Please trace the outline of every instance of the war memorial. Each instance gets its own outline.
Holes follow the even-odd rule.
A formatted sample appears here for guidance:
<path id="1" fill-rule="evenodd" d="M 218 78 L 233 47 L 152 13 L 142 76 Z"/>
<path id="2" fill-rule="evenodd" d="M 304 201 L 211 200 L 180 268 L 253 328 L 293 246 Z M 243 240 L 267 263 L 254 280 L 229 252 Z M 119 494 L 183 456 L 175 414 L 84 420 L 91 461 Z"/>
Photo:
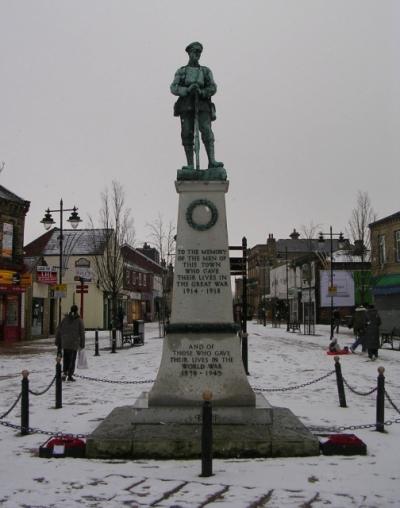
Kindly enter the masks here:
<path id="1" fill-rule="evenodd" d="M 201 410 L 204 395 L 212 397 L 213 419 L 213 448 L 215 457 L 273 457 L 319 455 L 319 442 L 289 409 L 282 407 L 272 407 L 262 394 L 254 392 L 249 383 L 242 361 L 240 339 L 233 317 L 228 238 L 225 199 L 229 186 L 226 169 L 221 162 L 215 161 L 214 137 L 211 126 L 216 117 L 211 97 L 216 93 L 216 86 L 211 70 L 199 64 L 203 46 L 196 42 L 186 48 L 189 58 L 188 65 L 177 69 L 170 91 L 178 97 L 173 112 L 181 121 L 181 135 L 186 157 L 186 165 L 176 173 L 175 189 L 179 197 L 174 278 L 171 317 L 163 343 L 162 357 L 156 380 L 151 388 L 130 405 L 115 408 L 89 436 L 87 442 L 87 456 L 93 458 L 142 458 L 183 459 L 199 457 L 201 446 Z M 200 169 L 200 134 L 208 157 L 208 168 Z"/>

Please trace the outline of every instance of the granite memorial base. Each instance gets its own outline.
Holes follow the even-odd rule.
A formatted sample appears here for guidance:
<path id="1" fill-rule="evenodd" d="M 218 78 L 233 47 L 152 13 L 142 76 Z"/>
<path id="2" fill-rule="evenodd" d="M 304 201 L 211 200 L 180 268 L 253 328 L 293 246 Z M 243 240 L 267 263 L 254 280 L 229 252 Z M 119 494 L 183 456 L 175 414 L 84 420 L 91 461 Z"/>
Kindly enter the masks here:
<path id="1" fill-rule="evenodd" d="M 86 457 L 105 459 L 194 459 L 200 457 L 201 447 L 201 406 L 148 406 L 148 393 L 143 393 L 132 406 L 124 406 L 115 408 L 88 438 L 86 445 Z M 320 455 L 319 442 L 289 409 L 271 406 L 263 395 L 257 394 L 255 407 L 237 406 L 223 407 L 219 406 L 213 407 L 213 453 L 216 458 L 285 457 Z"/>

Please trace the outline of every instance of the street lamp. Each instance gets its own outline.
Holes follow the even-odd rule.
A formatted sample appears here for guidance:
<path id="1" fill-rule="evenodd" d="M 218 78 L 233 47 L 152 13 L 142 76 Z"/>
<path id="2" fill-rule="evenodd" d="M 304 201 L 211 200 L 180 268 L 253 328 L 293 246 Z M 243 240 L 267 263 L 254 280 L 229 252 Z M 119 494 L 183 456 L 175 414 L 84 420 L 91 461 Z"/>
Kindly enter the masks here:
<path id="1" fill-rule="evenodd" d="M 60 208 L 58 209 L 51 210 L 48 208 L 45 212 L 44 218 L 40 221 L 44 226 L 46 230 L 49 230 L 55 222 L 51 214 L 54 213 L 59 213 L 60 217 L 60 234 L 58 238 L 60 247 L 59 252 L 59 284 L 62 284 L 63 253 L 63 212 L 72 212 L 68 220 L 67 220 L 71 225 L 73 229 L 76 229 L 79 223 L 82 222 L 77 212 L 77 208 L 75 206 L 72 208 L 63 208 L 63 201 L 61 198 L 60 203 Z M 59 324 L 61 320 L 61 298 L 59 298 Z"/>
<path id="2" fill-rule="evenodd" d="M 285 258 L 285 262 L 286 282 L 286 326 L 288 332 L 290 329 L 290 313 L 289 292 L 289 274 L 288 253 L 288 249 L 286 245 L 285 247 L 284 254 Z M 278 258 L 282 256 L 283 252 L 278 252 Z"/>
<path id="3" fill-rule="evenodd" d="M 263 326 L 266 326 L 266 314 L 265 303 L 266 281 L 266 272 L 267 264 L 266 259 L 264 256 L 259 262 L 257 259 L 256 266 L 261 269 L 263 269 L 263 285 L 262 294 L 260 297 L 259 307 L 262 311 L 263 313 Z M 259 279 L 261 278 L 260 276 Z"/>
<path id="4" fill-rule="evenodd" d="M 338 236 L 339 244 L 339 249 L 343 249 L 345 241 L 342 232 L 338 233 L 332 233 L 332 227 L 331 225 L 329 233 L 325 233 L 321 232 L 319 234 L 318 243 L 323 244 L 325 240 L 323 237 L 329 235 L 330 239 L 330 285 L 329 289 L 330 299 L 330 340 L 332 340 L 334 335 L 333 330 L 334 330 L 333 313 L 333 298 L 335 291 L 333 280 L 333 236 Z"/>
<path id="5" fill-rule="evenodd" d="M 361 292 L 360 290 L 361 305 L 365 307 L 365 288 L 364 267 L 365 255 L 367 250 L 364 242 L 362 238 L 358 240 L 355 240 L 354 245 L 355 243 L 354 253 L 355 255 L 359 255 L 361 258 L 361 264 L 360 281 L 359 279 L 360 287 Z"/>

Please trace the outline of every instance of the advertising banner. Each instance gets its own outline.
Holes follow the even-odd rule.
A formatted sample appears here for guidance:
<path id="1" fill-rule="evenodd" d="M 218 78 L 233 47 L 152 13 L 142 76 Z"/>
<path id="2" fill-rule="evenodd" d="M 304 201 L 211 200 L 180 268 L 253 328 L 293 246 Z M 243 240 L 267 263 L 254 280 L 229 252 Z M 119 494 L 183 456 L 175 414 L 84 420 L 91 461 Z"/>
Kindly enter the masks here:
<path id="1" fill-rule="evenodd" d="M 321 307 L 331 307 L 331 295 L 333 299 L 333 306 L 338 307 L 350 307 L 355 305 L 355 298 L 354 281 L 352 272 L 341 270 L 333 270 L 333 286 L 331 289 L 331 282 L 330 278 L 331 272 L 328 270 L 324 270 L 320 272 L 320 285 Z"/>
<path id="2" fill-rule="evenodd" d="M 58 273 L 50 267 L 42 266 L 38 266 L 37 268 L 37 272 L 36 276 L 37 282 L 47 284 L 54 285 L 52 284 L 57 284 L 57 279 Z"/>
<path id="3" fill-rule="evenodd" d="M 9 223 L 3 223 L 2 239 L 1 256 L 7 258 L 11 258 L 12 256 L 13 238 L 13 225 Z"/>

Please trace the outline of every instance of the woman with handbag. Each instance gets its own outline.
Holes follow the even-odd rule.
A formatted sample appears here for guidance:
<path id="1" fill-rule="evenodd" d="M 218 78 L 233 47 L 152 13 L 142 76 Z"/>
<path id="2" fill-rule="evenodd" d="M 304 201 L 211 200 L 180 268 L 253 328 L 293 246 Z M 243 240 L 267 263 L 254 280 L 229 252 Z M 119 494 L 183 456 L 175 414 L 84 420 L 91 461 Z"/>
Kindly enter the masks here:
<path id="1" fill-rule="evenodd" d="M 56 338 L 55 343 L 58 348 L 59 352 L 63 351 L 63 380 L 74 381 L 73 375 L 75 371 L 75 366 L 78 349 L 84 349 L 85 345 L 85 329 L 83 321 L 80 317 L 78 311 L 78 307 L 72 304 L 69 314 L 64 317 L 56 331 Z"/>

